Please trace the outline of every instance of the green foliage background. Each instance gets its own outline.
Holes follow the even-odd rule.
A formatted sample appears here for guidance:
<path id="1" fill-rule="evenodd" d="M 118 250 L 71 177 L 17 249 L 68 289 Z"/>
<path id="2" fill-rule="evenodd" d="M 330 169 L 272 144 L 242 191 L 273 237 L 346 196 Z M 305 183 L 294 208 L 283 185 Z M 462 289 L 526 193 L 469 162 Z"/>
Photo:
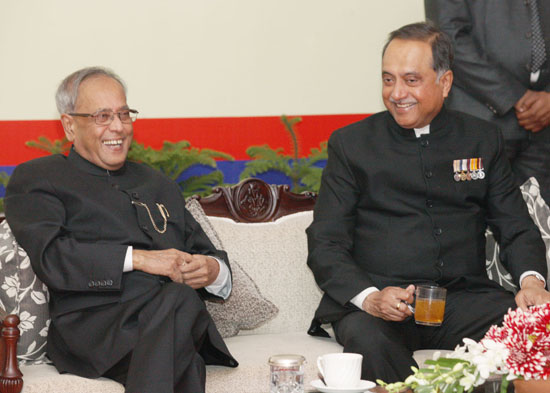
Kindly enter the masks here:
<path id="1" fill-rule="evenodd" d="M 299 117 L 290 118 L 283 115 L 281 119 L 285 129 L 289 134 L 292 144 L 292 154 L 288 155 L 283 154 L 283 148 L 272 148 L 267 145 L 249 147 L 245 152 L 253 159 L 247 163 L 244 170 L 240 176 L 241 180 L 249 177 L 253 177 L 272 170 L 280 172 L 289 177 L 291 181 L 291 191 L 298 193 L 305 191 L 311 191 L 318 192 L 320 187 L 322 168 L 315 166 L 319 161 L 328 159 L 327 148 L 327 142 L 321 142 L 319 148 L 312 148 L 309 155 L 304 158 L 299 158 L 298 154 L 299 150 L 299 139 L 294 126 L 303 120 Z"/>
<path id="2" fill-rule="evenodd" d="M 171 142 L 165 141 L 161 149 L 154 149 L 133 141 L 128 155 L 128 159 L 148 165 L 159 170 L 177 182 L 185 198 L 197 194 L 203 196 L 210 194 L 213 188 L 218 186 L 231 185 L 224 182 L 223 174 L 217 167 L 217 159 L 229 161 L 234 161 L 233 157 L 226 153 L 209 149 L 203 149 L 192 147 L 188 141 L 183 140 L 178 142 Z M 245 164 L 245 168 L 240 175 L 241 180 L 249 177 L 253 177 L 271 171 L 277 171 L 287 176 L 291 182 L 291 190 L 298 193 L 305 191 L 319 192 L 322 169 L 315 164 L 327 159 L 327 142 L 321 142 L 318 148 L 311 148 L 309 156 L 299 159 L 299 138 L 295 126 L 303 120 L 299 117 L 288 117 L 284 115 L 280 119 L 291 140 L 292 149 L 291 154 L 284 154 L 282 147 L 272 148 L 268 145 L 256 146 L 250 146 L 246 151 L 251 160 Z M 44 136 L 40 136 L 35 140 L 26 142 L 27 146 L 54 154 L 65 154 L 70 150 L 71 144 L 66 138 L 51 140 Z M 201 175 L 191 176 L 183 180 L 179 180 L 183 172 L 195 165 L 202 165 L 212 168 L 211 172 Z M 0 171 L 0 184 L 6 186 L 9 180 L 9 174 Z M 4 211 L 3 198 L 0 198 L 0 213 Z"/>
<path id="3" fill-rule="evenodd" d="M 174 143 L 165 141 L 161 149 L 156 150 L 133 141 L 128 156 L 130 160 L 143 163 L 156 169 L 164 173 L 178 183 L 185 197 L 197 194 L 203 196 L 210 194 L 212 192 L 212 188 L 223 184 L 223 173 L 217 167 L 216 158 L 234 162 L 234 158 L 229 154 L 209 149 L 201 149 L 194 147 L 187 141 L 182 141 Z M 192 176 L 182 181 L 177 181 L 184 171 L 196 164 L 208 166 L 215 170 L 207 174 L 196 176 Z"/>

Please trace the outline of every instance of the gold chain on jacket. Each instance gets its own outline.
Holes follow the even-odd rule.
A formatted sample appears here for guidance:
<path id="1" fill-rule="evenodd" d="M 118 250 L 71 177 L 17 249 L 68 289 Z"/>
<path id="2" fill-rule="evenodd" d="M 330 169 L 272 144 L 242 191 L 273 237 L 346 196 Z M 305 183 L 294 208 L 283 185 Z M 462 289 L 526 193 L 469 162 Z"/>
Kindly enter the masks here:
<path id="1" fill-rule="evenodd" d="M 132 201 L 132 204 L 138 205 L 143 207 L 146 209 L 149 216 L 151 222 L 154 228 L 158 233 L 162 234 L 166 232 L 167 226 L 167 218 L 170 217 L 170 216 L 167 209 L 166 208 L 163 204 L 156 203 L 157 206 L 164 221 L 164 227 L 163 229 L 159 229 L 155 223 L 149 208 L 148 208 L 147 204 L 140 202 L 136 201 Z"/>

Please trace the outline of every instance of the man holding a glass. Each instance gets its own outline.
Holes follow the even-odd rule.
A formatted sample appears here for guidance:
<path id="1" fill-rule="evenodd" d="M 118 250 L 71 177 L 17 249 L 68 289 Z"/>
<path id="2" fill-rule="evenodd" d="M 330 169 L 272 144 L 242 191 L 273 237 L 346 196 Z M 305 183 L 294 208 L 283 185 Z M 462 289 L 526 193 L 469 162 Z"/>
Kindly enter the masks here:
<path id="1" fill-rule="evenodd" d="M 550 295 L 545 288 L 547 271 L 544 246 L 539 231 L 530 218 L 519 188 L 515 185 L 510 165 L 505 156 L 502 136 L 495 126 L 465 114 L 446 110 L 442 105 L 452 86 L 452 48 L 449 37 L 425 22 L 405 26 L 391 33 L 383 51 L 382 68 L 382 97 L 387 110 L 334 132 L 328 143 L 328 158 L 311 226 L 307 230 L 309 250 L 308 263 L 324 295 L 309 333 L 319 335 L 321 323 L 332 323 L 336 337 L 346 351 L 363 354 L 362 379 L 392 381 L 405 380 L 416 364 L 412 357 L 414 350 L 426 348 L 452 349 L 466 337 L 479 340 L 491 325 L 499 323 L 509 307 L 525 307 L 550 301 Z M 422 285 L 445 288 L 446 292 L 445 314 L 442 323 L 428 319 L 424 324 L 416 324 L 409 306 L 414 300 L 415 290 Z M 501 245 L 501 259 L 521 289 L 516 296 L 488 278 L 485 266 L 485 232 L 489 225 Z"/>

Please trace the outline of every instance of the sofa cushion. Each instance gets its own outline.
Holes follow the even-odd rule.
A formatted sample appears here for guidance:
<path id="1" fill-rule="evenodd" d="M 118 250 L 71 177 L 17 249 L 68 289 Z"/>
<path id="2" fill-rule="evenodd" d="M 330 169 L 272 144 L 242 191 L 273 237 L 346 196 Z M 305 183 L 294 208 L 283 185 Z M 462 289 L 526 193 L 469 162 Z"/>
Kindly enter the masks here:
<path id="1" fill-rule="evenodd" d="M 223 303 L 207 302 L 206 306 L 214 321 L 222 337 L 230 337 L 236 335 L 242 329 L 253 329 L 258 327 L 275 317 L 278 311 L 277 307 L 270 301 L 264 297 L 253 280 L 247 273 L 239 263 L 239 259 L 235 259 L 230 256 L 230 263 L 232 271 L 233 286 L 231 296 Z M 207 217 L 198 201 L 192 198 L 187 201 L 186 206 L 189 211 L 201 226 L 216 248 L 221 249 L 225 249 L 215 230 Z"/>
<path id="2" fill-rule="evenodd" d="M 45 354 L 47 334 L 49 323 L 48 301 L 49 297 L 46 286 L 37 278 L 32 269 L 29 258 L 23 248 L 18 245 L 5 219 L 0 225 L 0 269 L 2 273 L 1 278 L 0 304 L 8 314 L 18 314 L 20 319 L 19 327 L 21 334 L 18 344 L 17 351 L 20 363 L 43 363 L 48 361 Z"/>
<path id="3" fill-rule="evenodd" d="M 325 353 L 342 352 L 342 347 L 333 339 L 308 336 L 305 331 L 274 334 L 241 335 L 227 339 L 226 344 L 231 352 L 239 362 L 239 367 L 234 369 L 218 366 L 207 366 L 206 389 L 207 393 L 269 393 L 269 382 L 270 368 L 267 362 L 270 356 L 278 354 L 298 354 L 306 357 L 306 363 L 304 367 L 304 386 L 306 391 L 311 391 L 310 381 L 317 379 L 316 361 L 317 357 Z"/>
<path id="4" fill-rule="evenodd" d="M 530 216 L 541 231 L 542 238 L 546 247 L 546 259 L 549 270 L 549 275 L 546 281 L 550 280 L 550 209 L 540 194 L 540 188 L 536 179 L 532 177 L 525 182 L 520 188 L 524 199 L 527 205 Z M 514 284 L 511 276 L 501 263 L 499 256 L 499 245 L 497 244 L 491 231 L 489 229 L 486 234 L 487 241 L 486 248 L 486 263 L 489 277 L 497 282 L 507 289 L 516 292 L 518 287 Z"/>
<path id="5" fill-rule="evenodd" d="M 306 332 L 310 324 L 321 297 L 321 292 L 318 288 L 311 272 L 306 263 L 307 257 L 307 241 L 305 230 L 312 221 L 312 210 L 284 216 L 273 222 L 265 223 L 237 223 L 230 219 L 217 217 L 208 217 L 220 237 L 231 260 L 237 260 L 259 287 L 263 294 L 272 301 L 279 309 L 278 315 L 267 323 L 251 331 L 241 331 L 241 334 L 280 333 L 289 332 Z"/>
<path id="6" fill-rule="evenodd" d="M 546 258 L 549 269 L 547 278 L 547 282 L 550 281 L 550 209 L 548 205 L 541 195 L 538 181 L 533 176 L 523 184 L 521 188 L 523 197 L 527 204 L 530 215 L 540 231 L 546 247 Z"/>
<path id="7" fill-rule="evenodd" d="M 59 374 L 53 365 L 42 364 L 40 365 L 27 365 L 21 366 L 24 381 L 22 393 L 124 393 L 124 386 L 112 380 L 105 378 L 89 379 L 70 374 Z"/>
<path id="8" fill-rule="evenodd" d="M 287 332 L 289 333 L 269 334 L 241 335 L 226 339 L 227 347 L 239 362 L 239 367 L 234 369 L 218 366 L 207 366 L 206 389 L 207 393 L 269 393 L 269 382 L 270 368 L 268 364 L 269 357 L 279 354 L 298 354 L 304 356 L 306 360 L 304 367 L 304 387 L 306 392 L 316 391 L 311 385 L 311 381 L 318 379 L 316 361 L 319 356 L 328 353 L 342 353 L 343 347 L 331 338 L 313 337 L 304 332 Z M 422 365 L 426 359 L 433 357 L 435 350 L 421 350 L 414 353 L 414 357 L 418 364 Z M 446 354 L 451 351 L 439 351 Z M 335 335 L 331 331 L 331 336 Z"/>

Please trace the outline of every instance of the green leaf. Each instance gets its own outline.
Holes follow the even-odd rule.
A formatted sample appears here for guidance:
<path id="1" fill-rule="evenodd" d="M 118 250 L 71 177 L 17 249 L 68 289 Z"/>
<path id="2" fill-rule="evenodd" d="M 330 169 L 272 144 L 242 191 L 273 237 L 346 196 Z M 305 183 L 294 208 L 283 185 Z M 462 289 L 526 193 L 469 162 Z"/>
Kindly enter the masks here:
<path id="1" fill-rule="evenodd" d="M 291 138 L 292 145 L 293 151 L 292 157 L 296 160 L 298 159 L 298 149 L 299 147 L 297 134 L 295 130 L 294 131 L 294 126 L 298 123 L 302 121 L 301 117 L 290 118 L 284 115 L 281 116 L 281 121 L 289 134 Z"/>
<path id="2" fill-rule="evenodd" d="M 179 183 L 181 189 L 185 198 L 195 194 L 199 195 L 204 196 L 211 194 L 213 187 L 217 187 L 223 183 L 223 174 L 220 170 L 216 170 L 207 174 L 199 176 L 192 176 L 180 182 Z"/>
<path id="3" fill-rule="evenodd" d="M 273 170 L 281 172 L 286 175 L 290 175 L 292 173 L 292 169 L 289 163 L 289 159 L 285 157 L 281 156 L 276 156 L 271 159 L 262 159 L 250 161 L 246 164 L 244 169 L 240 176 L 241 180 L 249 177 L 268 172 L 268 171 Z"/>
<path id="4" fill-rule="evenodd" d="M 66 137 L 52 141 L 48 138 L 44 136 L 39 136 L 37 141 L 29 141 L 25 143 L 26 146 L 34 148 L 45 151 L 51 154 L 63 154 L 67 153 L 70 149 L 72 143 L 68 141 Z"/>
<path id="5" fill-rule="evenodd" d="M 311 168 L 311 171 L 301 179 L 302 183 L 305 185 L 307 189 L 315 192 L 318 193 L 320 188 L 321 183 L 321 179 L 322 169 L 320 168 Z"/>
<path id="6" fill-rule="evenodd" d="M 6 172 L 0 172 L 0 184 L 2 184 L 2 186 L 7 187 L 10 177 Z M 2 213 L 5 211 L 4 204 L 4 198 L 0 198 L 0 213 Z"/>
<path id="7" fill-rule="evenodd" d="M 508 386 L 510 381 L 507 379 L 505 375 L 503 375 L 501 383 L 501 386 L 500 393 L 506 393 L 507 391 Z"/>
<path id="8" fill-rule="evenodd" d="M 0 171 L 0 184 L 6 187 L 9 181 L 10 177 L 7 173 L 2 171 L 1 173 Z"/>
<path id="9" fill-rule="evenodd" d="M 319 148 L 310 148 L 311 153 L 308 157 L 302 158 L 298 158 L 297 152 L 299 151 L 299 139 L 294 127 L 298 123 L 303 119 L 298 117 L 294 118 L 289 118 L 283 114 L 281 121 L 291 136 L 293 149 L 292 155 L 285 155 L 282 148 L 272 148 L 267 145 L 257 146 L 251 146 L 245 151 L 252 158 L 246 165 L 240 176 L 240 180 L 270 171 L 277 171 L 282 173 L 289 177 L 292 184 L 290 189 L 294 192 L 312 191 L 319 192 L 321 181 L 322 169 L 314 166 L 318 162 L 328 158 L 326 141 L 320 143 Z"/>
<path id="10" fill-rule="evenodd" d="M 414 389 L 414 392 L 417 393 L 433 393 L 433 387 L 427 385 L 425 386 L 419 386 Z"/>
<path id="11" fill-rule="evenodd" d="M 457 364 L 462 363 L 470 365 L 470 362 L 467 361 L 462 359 L 452 358 L 446 358 L 442 357 L 436 360 L 429 359 L 425 361 L 425 364 L 432 365 L 438 365 L 442 367 L 445 367 L 452 368 Z"/>
<path id="12" fill-rule="evenodd" d="M 187 141 L 171 142 L 165 141 L 161 149 L 156 150 L 133 141 L 128 155 L 128 159 L 133 161 L 140 162 L 159 170 L 174 180 L 179 179 L 182 173 L 194 165 L 198 164 L 208 166 L 215 169 L 217 168 L 216 158 L 222 158 L 229 161 L 235 160 L 230 154 L 209 149 L 199 149 L 194 147 Z M 212 176 L 205 178 L 205 181 L 212 181 Z"/>
<path id="13" fill-rule="evenodd" d="M 273 160 L 282 159 L 288 160 L 291 157 L 283 154 L 282 155 L 283 148 L 272 149 L 267 145 L 260 146 L 251 146 L 247 148 L 246 153 L 253 159 Z"/>

